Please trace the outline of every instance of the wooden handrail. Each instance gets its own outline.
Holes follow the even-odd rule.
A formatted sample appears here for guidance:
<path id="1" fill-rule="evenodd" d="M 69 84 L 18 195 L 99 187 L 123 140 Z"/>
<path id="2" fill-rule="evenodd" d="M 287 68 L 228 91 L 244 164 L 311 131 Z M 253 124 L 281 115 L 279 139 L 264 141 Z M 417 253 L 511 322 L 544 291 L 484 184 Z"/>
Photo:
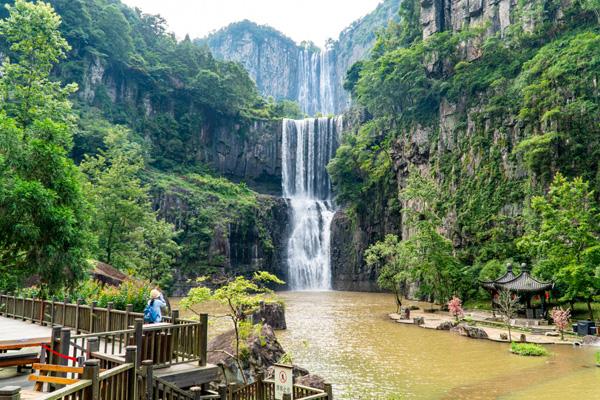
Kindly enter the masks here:
<path id="1" fill-rule="evenodd" d="M 99 374 L 99 381 L 105 380 L 111 377 L 119 374 L 134 368 L 134 364 L 130 363 L 126 364 L 124 364 L 119 366 L 103 372 Z"/>
<path id="2" fill-rule="evenodd" d="M 81 380 L 74 384 L 65 387 L 48 394 L 38 397 L 38 400 L 59 400 L 65 398 L 70 395 L 88 387 L 92 385 L 92 380 Z"/>

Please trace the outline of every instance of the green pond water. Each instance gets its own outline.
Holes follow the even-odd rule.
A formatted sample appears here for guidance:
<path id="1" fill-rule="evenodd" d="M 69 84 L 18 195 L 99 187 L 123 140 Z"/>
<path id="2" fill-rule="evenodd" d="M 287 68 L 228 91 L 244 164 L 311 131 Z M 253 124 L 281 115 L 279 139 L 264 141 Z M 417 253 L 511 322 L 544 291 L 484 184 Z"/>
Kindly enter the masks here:
<path id="1" fill-rule="evenodd" d="M 595 367 L 594 349 L 558 345 L 548 346 L 553 356 L 540 358 L 519 357 L 510 353 L 506 344 L 465 338 L 452 333 L 429 330 L 393 322 L 386 315 L 395 308 L 393 296 L 386 294 L 343 292 L 282 292 L 280 296 L 285 299 L 288 330 L 277 334 L 285 350 L 292 353 L 295 362 L 333 382 L 337 398 L 348 399 L 534 399 L 600 399 L 600 368 Z"/>
<path id="2" fill-rule="evenodd" d="M 522 357 L 509 353 L 507 344 L 464 338 L 452 333 L 425 329 L 393 322 L 386 316 L 395 309 L 393 296 L 385 294 L 329 291 L 331 292 L 279 292 L 286 304 L 287 330 L 276 332 L 284 348 L 291 353 L 295 363 L 333 382 L 336 399 L 480 399 L 533 400 L 600 399 L 600 368 L 595 367 L 594 348 L 548 345 L 552 356 L 539 358 Z M 221 320 L 210 327 L 213 334 L 225 328 Z"/>

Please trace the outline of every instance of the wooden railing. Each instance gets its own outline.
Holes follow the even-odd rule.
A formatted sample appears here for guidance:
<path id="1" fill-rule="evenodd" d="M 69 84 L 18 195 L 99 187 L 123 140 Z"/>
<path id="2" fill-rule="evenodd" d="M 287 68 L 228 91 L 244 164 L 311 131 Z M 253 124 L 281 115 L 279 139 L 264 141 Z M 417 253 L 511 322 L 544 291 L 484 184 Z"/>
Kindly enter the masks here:
<path id="1" fill-rule="evenodd" d="M 90 358 L 89 353 L 101 353 L 114 359 L 123 358 L 126 346 L 133 345 L 137 347 L 138 361 L 147 360 L 152 360 L 155 366 L 159 368 L 183 363 L 198 362 L 200 366 L 205 366 L 207 357 L 207 328 L 208 320 L 205 314 L 199 322 L 179 324 L 144 325 L 142 319 L 137 319 L 134 328 L 126 330 L 76 335 L 66 338 L 70 343 L 69 355 L 76 358 Z"/>
<path id="2" fill-rule="evenodd" d="M 136 319 L 143 318 L 143 313 L 133 312 L 133 305 L 127 305 L 125 310 L 114 309 L 114 303 L 108 303 L 106 308 L 98 307 L 96 302 L 87 305 L 80 299 L 75 303 L 20 297 L 10 295 L 0 294 L 0 313 L 6 316 L 29 321 L 43 325 L 59 325 L 73 329 L 78 333 L 90 333 L 125 330 L 134 325 Z M 178 310 L 173 310 L 171 314 L 163 317 L 163 322 L 170 323 L 174 322 L 178 324 L 193 323 L 194 321 L 179 318 Z"/>
<path id="3" fill-rule="evenodd" d="M 273 380 L 263 380 L 259 378 L 254 383 L 237 388 L 232 384 L 228 389 L 228 399 L 235 400 L 275 400 L 275 384 Z M 325 390 L 318 389 L 297 384 L 293 384 L 293 399 L 298 400 L 315 400 L 320 399 L 329 400 L 333 400 L 332 388 L 330 384 L 325 384 Z"/>

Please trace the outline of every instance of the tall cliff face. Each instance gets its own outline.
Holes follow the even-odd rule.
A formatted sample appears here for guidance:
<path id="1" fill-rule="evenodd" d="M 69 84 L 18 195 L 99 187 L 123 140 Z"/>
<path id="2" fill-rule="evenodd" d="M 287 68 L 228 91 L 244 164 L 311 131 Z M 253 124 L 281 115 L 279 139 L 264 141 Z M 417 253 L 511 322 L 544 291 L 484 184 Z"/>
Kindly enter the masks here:
<path id="1" fill-rule="evenodd" d="M 305 114 L 312 115 L 317 113 L 328 114 L 340 114 L 348 108 L 351 100 L 343 87 L 346 71 L 357 61 L 367 57 L 375 41 L 377 31 L 386 27 L 390 20 L 397 20 L 400 0 L 386 0 L 371 13 L 355 22 L 341 33 L 338 39 L 329 41 L 324 49 L 319 49 L 311 43 L 296 44 L 281 33 L 267 26 L 260 26 L 248 21 L 235 23 L 197 42 L 202 45 L 206 44 L 217 58 L 239 62 L 247 69 L 263 95 L 280 99 L 297 100 Z"/>
<path id="2" fill-rule="evenodd" d="M 374 190 L 361 195 L 360 200 L 369 206 L 359 209 L 358 215 L 346 210 L 337 214 L 332 226 L 332 263 L 336 288 L 350 290 L 376 290 L 377 270 L 370 269 L 364 262 L 364 250 L 390 233 L 407 239 L 412 233 L 402 222 L 402 210 L 418 209 L 418 205 L 398 198 L 398 193 L 406 187 L 409 175 L 415 172 L 434 177 L 444 197 L 442 231 L 452 242 L 462 261 L 476 270 L 489 260 L 501 260 L 520 256 L 513 240 L 523 232 L 523 206 L 531 193 L 542 193 L 556 171 L 586 178 L 594 185 L 598 177 L 597 145 L 593 135 L 597 130 L 597 114 L 579 109 L 576 117 L 570 117 L 569 104 L 580 102 L 598 107 L 597 88 L 592 58 L 596 55 L 591 49 L 595 44 L 593 30 L 595 19 L 569 2 L 537 2 L 533 0 L 518 4 L 511 0 L 488 1 L 420 1 L 420 19 L 425 40 L 440 31 L 458 32 L 467 28 L 483 27 L 483 32 L 459 43 L 452 69 L 432 72 L 439 83 L 458 88 L 442 92 L 426 121 L 410 119 L 413 111 L 405 111 L 406 119 L 389 117 L 394 123 L 373 120 L 368 134 L 361 136 L 356 126 L 344 134 L 357 138 L 351 142 L 358 147 L 365 140 L 368 146 L 360 149 L 359 162 L 376 159 L 388 140 L 389 168 L 390 174 L 379 180 Z M 484 41 L 494 35 L 501 39 L 510 34 L 509 27 L 515 23 L 524 31 L 506 47 L 499 41 L 489 41 L 487 50 L 482 48 Z M 570 51 L 579 51 L 580 72 L 550 66 L 561 62 L 567 62 Z M 545 103 L 540 100 L 539 90 L 550 83 L 553 93 L 562 93 Z M 539 84 L 548 69 L 561 78 Z M 530 34 L 541 39 L 535 44 L 517 41 Z M 558 139 L 553 135 L 558 127 L 565 129 L 564 138 Z M 571 83 L 582 78 L 589 90 Z M 548 37 L 539 27 L 552 30 L 554 37 Z M 359 119 L 354 124 L 365 127 L 366 118 Z M 552 138 L 548 148 L 542 142 L 545 138 Z M 469 82 L 465 85 L 456 78 L 457 74 Z M 431 65 L 426 62 L 424 68 L 431 74 Z M 493 84 L 486 82 L 490 76 L 496 77 Z M 573 158 L 579 159 L 580 167 L 573 164 Z M 457 65 L 470 69 L 460 71 Z"/>
<path id="3" fill-rule="evenodd" d="M 294 41 L 275 29 L 265 26 L 260 26 L 247 20 L 229 25 L 205 39 L 195 41 L 200 45 L 206 44 L 217 59 L 239 62 L 248 72 L 255 82 L 261 93 L 268 96 L 272 96 L 276 99 L 297 99 L 299 89 L 298 80 L 298 60 L 300 49 Z"/>

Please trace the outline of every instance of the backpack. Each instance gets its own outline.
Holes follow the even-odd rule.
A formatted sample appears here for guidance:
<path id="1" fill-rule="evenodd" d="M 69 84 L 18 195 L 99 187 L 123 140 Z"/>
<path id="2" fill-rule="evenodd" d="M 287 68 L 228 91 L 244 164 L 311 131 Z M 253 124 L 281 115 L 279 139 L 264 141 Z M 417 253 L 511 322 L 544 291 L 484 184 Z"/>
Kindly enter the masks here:
<path id="1" fill-rule="evenodd" d="M 155 309 L 153 308 L 154 300 L 153 298 L 145 308 L 144 311 L 144 321 L 147 323 L 154 323 L 158 317 L 159 316 Z"/>

